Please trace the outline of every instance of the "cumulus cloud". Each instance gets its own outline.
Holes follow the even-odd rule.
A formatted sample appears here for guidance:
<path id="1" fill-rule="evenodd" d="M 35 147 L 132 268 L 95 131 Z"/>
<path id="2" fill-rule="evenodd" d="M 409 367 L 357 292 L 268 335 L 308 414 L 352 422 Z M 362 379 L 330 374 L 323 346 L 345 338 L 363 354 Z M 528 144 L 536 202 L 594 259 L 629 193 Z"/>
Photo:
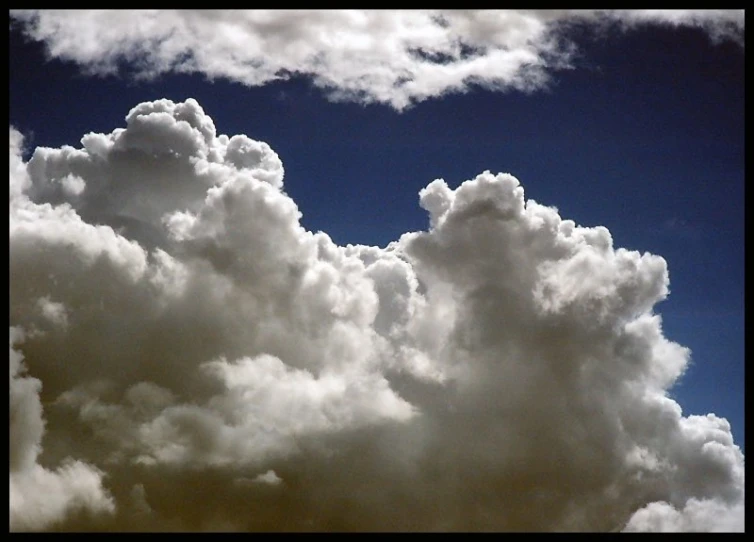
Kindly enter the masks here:
<path id="1" fill-rule="evenodd" d="M 364 11 L 354 10 L 141 10 L 137 11 L 11 10 L 11 17 L 22 24 L 26 35 L 45 43 L 50 56 L 76 62 L 92 73 L 113 74 L 124 66 L 137 75 L 150 77 L 169 72 L 201 73 L 211 79 L 224 78 L 255 87 L 295 75 L 305 76 L 334 99 L 386 103 L 399 110 L 423 100 L 450 92 L 462 92 L 475 85 L 497 90 L 535 90 L 547 84 L 551 71 L 571 66 L 575 44 L 569 39 L 567 30 L 573 23 L 599 28 L 615 24 L 625 29 L 648 24 L 702 28 L 714 40 L 731 39 L 743 45 L 744 10 L 423 10 Z"/>
<path id="2" fill-rule="evenodd" d="M 335 244 L 326 233 L 303 229 L 297 204 L 285 193 L 283 164 L 270 146 L 241 135 L 223 136 L 195 99 L 178 104 L 165 99 L 136 105 L 110 134 L 84 134 L 80 147 L 38 148 L 24 161 L 21 134 L 10 128 L 11 528 L 77 530 L 743 530 L 745 462 L 727 421 L 712 414 L 685 416 L 668 392 L 687 367 L 690 351 L 666 338 L 654 306 L 669 294 L 665 259 L 616 247 L 607 228 L 579 226 L 550 207 L 526 199 L 520 182 L 510 174 L 485 172 L 453 189 L 440 178 L 419 192 L 419 203 L 428 213 L 428 230 L 408 233 L 384 248 Z"/>

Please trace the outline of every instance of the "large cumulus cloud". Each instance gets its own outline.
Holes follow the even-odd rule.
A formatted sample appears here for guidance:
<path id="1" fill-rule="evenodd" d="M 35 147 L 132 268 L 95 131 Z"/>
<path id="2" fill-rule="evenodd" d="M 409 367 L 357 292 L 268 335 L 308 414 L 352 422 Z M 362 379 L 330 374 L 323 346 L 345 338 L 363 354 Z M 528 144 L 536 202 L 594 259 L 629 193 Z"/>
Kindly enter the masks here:
<path id="1" fill-rule="evenodd" d="M 304 230 L 298 207 L 284 192 L 282 163 L 270 146 L 241 135 L 221 135 L 196 100 L 137 104 L 111 134 L 85 134 L 80 147 L 38 148 L 24 161 L 21 134 L 10 128 L 11 529 L 207 530 L 743 530 L 744 460 L 726 421 L 711 414 L 686 417 L 668 392 L 687 366 L 689 351 L 665 337 L 654 305 L 668 295 L 669 276 L 663 258 L 615 247 L 606 227 L 580 227 L 551 208 L 527 199 L 514 176 L 485 172 L 453 189 L 438 178 L 420 192 L 420 204 L 429 214 L 427 231 L 407 233 L 386 247 L 338 246 L 324 233 Z"/>
<path id="2" fill-rule="evenodd" d="M 648 24 L 702 28 L 714 40 L 732 39 L 743 45 L 744 10 L 423 10 L 362 11 L 356 10 L 147 10 L 131 11 L 11 10 L 11 17 L 22 23 L 27 35 L 46 44 L 50 56 L 73 61 L 96 73 L 115 73 L 123 64 L 136 73 L 148 77 L 171 71 L 205 74 L 209 78 L 221 77 L 255 87 L 296 74 L 308 77 L 334 99 L 386 103 L 399 110 L 417 102 L 451 92 L 462 92 L 475 85 L 498 90 L 534 90 L 547 84 L 552 70 L 570 66 L 575 46 L 568 38 L 568 27 L 577 24 L 600 29 L 610 25 L 626 29 Z"/>

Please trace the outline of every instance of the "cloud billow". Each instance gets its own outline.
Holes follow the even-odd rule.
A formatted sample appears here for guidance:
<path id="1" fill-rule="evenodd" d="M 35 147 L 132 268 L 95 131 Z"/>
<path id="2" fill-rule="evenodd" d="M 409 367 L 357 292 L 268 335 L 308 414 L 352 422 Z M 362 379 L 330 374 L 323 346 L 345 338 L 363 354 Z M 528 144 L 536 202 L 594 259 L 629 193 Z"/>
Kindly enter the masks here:
<path id="1" fill-rule="evenodd" d="M 712 414 L 684 416 L 668 392 L 687 367 L 690 351 L 666 338 L 654 306 L 668 295 L 669 276 L 663 257 L 616 248 L 606 227 L 582 228 L 550 207 L 526 199 L 522 185 L 512 175 L 487 171 L 453 189 L 439 178 L 420 191 L 420 205 L 429 213 L 429 229 L 405 234 L 385 248 L 335 244 L 326 233 L 303 229 L 297 204 L 284 192 L 284 165 L 271 147 L 242 135 L 223 136 L 195 99 L 179 103 L 163 100 L 139 104 L 127 114 L 125 128 L 82 137 L 81 147 L 37 148 L 27 162 L 22 157 L 23 136 L 10 127 L 10 310 L 11 409 L 10 530 L 694 530 L 743 530 L 744 460 L 727 421 Z"/>

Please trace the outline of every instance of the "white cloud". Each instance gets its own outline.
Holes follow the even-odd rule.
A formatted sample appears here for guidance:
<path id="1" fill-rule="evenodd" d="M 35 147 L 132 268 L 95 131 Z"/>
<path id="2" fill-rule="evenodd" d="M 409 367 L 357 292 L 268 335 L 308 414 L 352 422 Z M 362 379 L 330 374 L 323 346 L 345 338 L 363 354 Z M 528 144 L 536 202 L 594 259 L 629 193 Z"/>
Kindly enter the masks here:
<path id="1" fill-rule="evenodd" d="M 316 379 L 307 371 L 288 368 L 281 360 L 271 356 L 261 356 L 254 359 L 245 358 L 231 364 L 222 359 L 203 365 L 205 370 L 223 382 L 225 391 L 212 398 L 204 409 L 183 405 L 168 407 L 157 417 L 141 428 L 141 438 L 148 451 L 136 460 L 146 463 L 233 465 L 256 464 L 274 454 L 286 454 L 297 446 L 296 438 L 323 432 L 331 433 L 390 420 L 407 421 L 414 415 L 412 407 L 392 391 L 384 379 L 352 374 L 323 374 Z M 201 447 L 197 447 L 195 438 L 203 440 Z"/>
<path id="2" fill-rule="evenodd" d="M 253 482 L 265 484 L 269 485 L 274 486 L 278 485 L 282 483 L 282 479 L 278 477 L 276 473 L 272 470 L 268 470 L 268 471 L 255 477 Z"/>
<path id="3" fill-rule="evenodd" d="M 71 195 L 76 196 L 80 194 L 84 191 L 85 187 L 85 182 L 81 178 L 74 175 L 68 175 L 62 179 L 61 182 L 63 189 Z"/>
<path id="4" fill-rule="evenodd" d="M 66 327 L 68 322 L 65 306 L 61 303 L 57 303 L 53 301 L 48 297 L 41 297 L 37 303 L 38 307 L 44 317 L 54 325 L 64 328 Z"/>
<path id="5" fill-rule="evenodd" d="M 664 258 L 616 248 L 607 228 L 577 226 L 554 209 L 526 199 L 521 183 L 512 175 L 484 172 L 454 189 L 438 178 L 420 192 L 420 205 L 429 212 L 429 230 L 408 233 L 386 247 L 338 246 L 324 233 L 304 230 L 298 207 L 283 190 L 283 166 L 272 148 L 241 135 L 221 136 L 197 102 L 160 100 L 137 105 L 126 117 L 126 128 L 83 136 L 81 148 L 39 148 L 24 162 L 19 132 L 10 130 L 10 298 L 11 342 L 11 504 L 14 529 L 62 528 L 128 530 L 382 530 L 738 530 L 743 524 L 744 460 L 726 421 L 715 416 L 685 416 L 667 393 L 688 364 L 689 351 L 664 337 L 661 319 L 652 308 L 668 294 L 669 276 Z M 97 524 L 67 512 L 73 506 L 115 512 Z M 79 177 L 86 187 L 79 195 L 60 189 L 58 180 Z M 49 512 L 33 524 L 24 510 L 47 503 Z M 32 330 L 21 344 L 12 337 L 19 328 Z M 20 375 L 22 354 L 33 378 Z"/>
<path id="6" fill-rule="evenodd" d="M 665 502 L 658 502 L 650 503 L 634 514 L 624 530 L 628 532 L 744 532 L 744 524 L 745 512 L 743 502 L 739 502 L 732 506 L 716 500 L 700 500 L 691 498 L 680 511 Z"/>
<path id="7" fill-rule="evenodd" d="M 534 90 L 547 84 L 551 71 L 570 65 L 574 46 L 562 30 L 574 22 L 600 27 L 615 22 L 627 29 L 642 24 L 700 27 L 716 40 L 731 39 L 743 44 L 744 10 L 398 10 L 374 11 L 344 10 L 117 10 L 11 10 L 11 16 L 22 23 L 28 36 L 45 43 L 51 56 L 72 61 L 95 73 L 114 73 L 122 63 L 141 76 L 153 76 L 168 72 L 199 72 L 211 79 L 224 78 L 255 87 L 296 74 L 305 75 L 335 99 L 386 103 L 399 110 L 420 101 L 450 92 L 463 92 L 474 84 L 498 90 Z"/>

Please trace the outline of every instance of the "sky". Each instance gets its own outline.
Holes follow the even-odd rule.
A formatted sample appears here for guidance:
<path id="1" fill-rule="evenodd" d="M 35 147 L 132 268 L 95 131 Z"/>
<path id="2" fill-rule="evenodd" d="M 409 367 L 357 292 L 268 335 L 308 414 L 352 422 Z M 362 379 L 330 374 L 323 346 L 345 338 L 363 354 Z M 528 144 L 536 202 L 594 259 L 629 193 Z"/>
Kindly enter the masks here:
<path id="1" fill-rule="evenodd" d="M 243 11 L 10 11 L 9 51 L 10 359 L 10 530 L 30 531 L 744 531 L 744 10 Z"/>

